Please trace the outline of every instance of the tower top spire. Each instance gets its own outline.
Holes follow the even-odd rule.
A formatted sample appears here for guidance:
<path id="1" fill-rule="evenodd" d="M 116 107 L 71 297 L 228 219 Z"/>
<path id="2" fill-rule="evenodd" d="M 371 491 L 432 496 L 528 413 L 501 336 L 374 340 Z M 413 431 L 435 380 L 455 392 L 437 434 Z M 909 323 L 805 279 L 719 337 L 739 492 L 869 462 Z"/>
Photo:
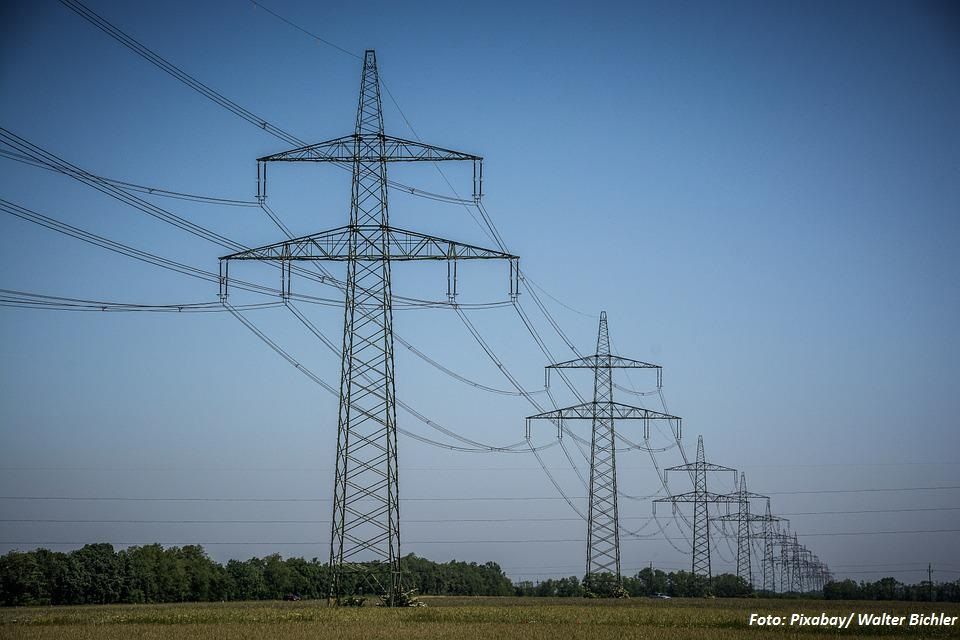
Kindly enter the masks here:
<path id="1" fill-rule="evenodd" d="M 607 316 L 605 311 L 601 311 L 599 323 L 597 346 L 597 355 L 604 356 L 610 356 L 610 346 Z"/>
<path id="2" fill-rule="evenodd" d="M 365 51 L 355 132 L 358 136 L 372 134 L 381 136 L 384 132 L 379 78 L 375 50 L 369 49 Z"/>

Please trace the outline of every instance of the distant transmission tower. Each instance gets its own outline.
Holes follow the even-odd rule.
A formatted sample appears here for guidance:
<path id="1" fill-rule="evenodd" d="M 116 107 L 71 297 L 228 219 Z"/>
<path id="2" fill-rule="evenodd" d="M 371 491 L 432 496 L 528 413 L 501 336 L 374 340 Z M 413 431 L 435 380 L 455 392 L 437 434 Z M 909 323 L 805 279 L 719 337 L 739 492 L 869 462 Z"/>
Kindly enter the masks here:
<path id="1" fill-rule="evenodd" d="M 289 296 L 293 261 L 337 261 L 346 262 L 345 310 L 330 560 L 333 576 L 329 596 L 340 602 L 347 571 L 361 574 L 360 586 L 380 594 L 385 605 L 395 606 L 403 603 L 400 567 L 400 536 L 391 273 L 391 260 L 442 260 L 448 262 L 448 294 L 456 296 L 456 262 L 468 259 L 504 259 L 511 264 L 511 295 L 516 294 L 517 256 L 388 226 L 387 162 L 400 162 L 460 160 L 474 162 L 474 197 L 479 199 L 482 189 L 482 157 L 385 135 L 375 51 L 365 51 L 355 130 L 354 134 L 264 157 L 258 159 L 258 197 L 265 198 L 267 162 L 327 162 L 352 166 L 352 186 L 349 221 L 346 226 L 221 257 L 221 298 L 227 295 L 229 262 L 237 259 L 280 262 L 282 295 Z"/>
<path id="2" fill-rule="evenodd" d="M 774 546 L 777 540 L 779 522 L 786 522 L 786 519 L 772 515 L 769 498 L 766 504 L 766 511 L 761 520 L 763 524 L 762 531 L 760 537 L 763 543 L 763 554 L 762 573 L 763 587 L 765 591 L 773 594 L 776 590 Z"/>
<path id="3" fill-rule="evenodd" d="M 788 525 L 786 531 L 777 531 L 776 538 L 777 543 L 780 547 L 780 555 L 778 561 L 780 568 L 780 593 L 787 593 L 791 591 L 793 586 L 792 567 L 791 563 L 793 538 L 790 534 Z"/>
<path id="4" fill-rule="evenodd" d="M 752 586 L 753 584 L 751 564 L 751 541 L 753 537 L 751 529 L 752 522 L 766 522 L 766 516 L 751 513 L 750 506 L 751 500 L 758 499 L 765 499 L 769 502 L 769 497 L 747 491 L 745 473 L 741 473 L 738 491 L 732 494 L 727 494 L 730 498 L 735 498 L 739 508 L 735 514 L 725 514 L 712 519 L 718 521 L 735 521 L 738 527 L 737 532 L 737 575 Z"/>
<path id="5" fill-rule="evenodd" d="M 671 502 L 675 510 L 678 503 L 694 503 L 694 528 L 692 570 L 693 574 L 711 578 L 711 564 L 708 503 L 722 503 L 729 504 L 738 502 L 738 498 L 725 494 L 710 493 L 707 489 L 707 472 L 732 471 L 736 482 L 736 470 L 731 468 L 706 462 L 705 458 L 702 434 L 698 439 L 696 462 L 668 468 L 664 471 L 686 471 L 692 473 L 694 481 L 694 491 L 665 497 L 653 501 L 655 514 L 656 503 Z"/>
<path id="6" fill-rule="evenodd" d="M 803 593 L 803 580 L 801 563 L 802 547 L 799 543 L 797 534 L 795 531 L 792 536 L 787 538 L 785 542 L 787 553 L 787 562 L 789 566 L 789 580 L 790 590 L 799 593 Z"/>
<path id="7" fill-rule="evenodd" d="M 661 366 L 611 355 L 606 313 L 601 311 L 596 354 L 569 361 L 550 365 L 545 369 L 592 369 L 594 373 L 594 401 L 527 417 L 527 434 L 530 438 L 530 421 L 540 419 L 555 421 L 558 428 L 558 437 L 562 437 L 562 421 L 570 419 L 588 419 L 592 421 L 588 525 L 587 539 L 586 579 L 595 574 L 607 573 L 614 574 L 619 585 L 621 577 L 615 448 L 615 420 L 642 420 L 644 424 L 644 437 L 649 438 L 649 420 L 681 420 L 675 416 L 619 403 L 613 401 L 613 369 L 656 369 L 659 388 Z"/>

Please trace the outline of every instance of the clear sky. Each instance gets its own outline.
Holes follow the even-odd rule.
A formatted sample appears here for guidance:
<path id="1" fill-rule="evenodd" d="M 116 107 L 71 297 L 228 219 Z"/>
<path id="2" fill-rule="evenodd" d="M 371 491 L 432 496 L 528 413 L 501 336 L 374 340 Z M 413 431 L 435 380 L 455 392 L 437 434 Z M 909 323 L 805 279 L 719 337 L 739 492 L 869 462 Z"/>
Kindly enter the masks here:
<path id="1" fill-rule="evenodd" d="M 662 363 L 668 409 L 684 418 L 684 447 L 689 455 L 703 433 L 709 460 L 746 471 L 751 490 L 769 494 L 804 542 L 842 576 L 920 581 L 931 561 L 939 581 L 959 578 L 960 496 L 959 482 L 960 267 L 960 18 L 953 2 L 795 3 L 324 3 L 265 1 L 264 5 L 348 52 L 376 48 L 383 80 L 419 135 L 428 142 L 485 156 L 486 209 L 530 278 L 563 304 L 541 296 L 566 335 L 583 351 L 593 350 L 598 311 L 607 310 L 615 349 L 625 356 Z M 337 402 L 226 314 L 87 313 L 0 308 L 0 494 L 7 497 L 298 498 L 316 502 L 213 502 L 0 500 L 0 551 L 54 542 L 201 542 L 217 560 L 273 552 L 327 558 Z M 93 174 L 177 191 L 248 200 L 255 194 L 255 158 L 290 147 L 219 107 L 127 50 L 56 1 L 3 3 L 0 14 L 0 125 Z M 129 3 L 89 0 L 93 10 L 230 99 L 303 139 L 319 141 L 352 132 L 361 64 L 355 57 L 308 37 L 247 1 Z M 514 579 L 583 574 L 585 527 L 529 453 L 462 453 L 400 438 L 403 550 L 438 560 L 497 560 Z M 214 301 L 217 286 L 159 269 L 2 214 L 0 218 L 0 288 L 87 299 L 156 304 Z M 64 176 L 2 158 L 1 198 L 143 250 L 214 272 L 225 249 L 175 229 Z M 452 379 L 397 346 L 397 394 L 432 420 L 482 443 L 501 445 L 523 440 L 524 416 L 536 412 L 523 398 L 490 394 Z M 305 234 L 346 224 L 350 176 L 331 166 L 271 167 L 269 203 L 296 234 Z M 453 371 L 502 390 L 511 387 L 449 308 L 397 311 L 396 333 Z M 647 565 L 688 568 L 688 528 L 663 508 L 651 522 L 649 499 L 621 499 L 623 525 L 652 537 L 623 539 L 624 573 Z M 545 358 L 510 306 L 466 312 L 512 373 L 530 390 L 542 389 Z M 283 237 L 261 210 L 140 196 L 251 247 Z M 466 209 L 393 192 L 390 219 L 398 226 L 492 247 Z M 247 317 L 323 379 L 336 386 L 340 363 L 282 307 L 248 312 Z M 464 303 L 505 300 L 508 276 L 502 266 L 476 262 L 460 267 Z M 584 509 L 586 463 L 574 440 L 563 439 L 575 469 L 557 445 L 542 454 L 563 491 Z M 443 301 L 446 272 L 440 265 L 403 265 L 394 271 L 396 293 Z M 660 490 L 650 454 L 625 450 L 618 457 L 622 493 L 646 497 Z M 527 293 L 519 301 L 557 360 L 573 356 Z M 391 173 L 399 180 L 434 192 L 450 192 L 432 166 L 420 164 Z M 342 329 L 341 309 L 305 303 L 299 307 L 336 342 Z M 413 137 L 392 100 L 384 98 L 387 133 Z M 422 436 L 457 443 L 401 411 L 400 426 Z M 241 277 L 274 286 L 275 270 L 247 263 Z M 459 192 L 469 192 L 469 167 L 444 167 Z M 714 571 L 730 570 L 731 544 L 718 538 Z M 294 290 L 336 298 L 339 293 L 301 280 Z M 552 443 L 556 432 L 546 423 L 534 429 L 535 444 Z M 621 384 L 651 390 L 652 375 L 633 374 Z M 653 457 L 660 468 L 681 462 L 674 447 Z M 297 520 L 293 523 L 175 523 L 202 520 Z M 554 379 L 556 402 L 571 405 L 574 396 Z M 658 407 L 651 398 L 623 395 L 618 400 Z M 731 477 L 720 476 L 710 488 L 731 491 Z M 655 430 L 651 444 L 668 448 L 672 440 Z M 590 393 L 591 379 L 574 376 L 579 392 Z M 236 304 L 270 300 L 237 293 Z M 47 519 L 129 522 L 10 522 Z M 636 442 L 637 426 L 617 425 Z M 670 489 L 689 489 L 679 474 Z M 587 438 L 589 424 L 570 425 Z"/>

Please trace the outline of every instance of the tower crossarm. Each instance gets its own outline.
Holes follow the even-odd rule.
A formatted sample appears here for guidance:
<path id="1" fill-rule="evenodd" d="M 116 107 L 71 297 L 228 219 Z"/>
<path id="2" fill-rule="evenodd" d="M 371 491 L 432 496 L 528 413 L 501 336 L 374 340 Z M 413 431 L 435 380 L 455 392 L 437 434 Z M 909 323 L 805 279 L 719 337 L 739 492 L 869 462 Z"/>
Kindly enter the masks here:
<path id="1" fill-rule="evenodd" d="M 740 515 L 736 513 L 731 513 L 712 517 L 711 520 L 716 521 L 735 522 L 742 518 L 743 519 L 752 522 L 772 522 L 782 520 L 781 518 L 750 513 Z"/>
<path id="2" fill-rule="evenodd" d="M 374 162 L 449 161 L 453 160 L 482 162 L 481 156 L 382 134 L 371 133 L 349 135 L 261 157 L 257 162 L 332 162 L 336 163 L 361 162 Z"/>
<path id="3" fill-rule="evenodd" d="M 483 158 L 477 155 L 395 137 L 375 132 L 359 132 L 353 134 L 265 156 L 258 158 L 258 199 L 265 199 L 267 191 L 267 162 L 326 162 L 357 167 L 390 162 L 408 162 L 473 161 L 473 199 L 478 202 L 483 196 Z M 358 132 L 363 128 L 358 125 Z"/>
<path id="4" fill-rule="evenodd" d="M 601 368 L 608 369 L 655 369 L 657 376 L 657 388 L 662 387 L 662 367 L 659 365 L 608 354 L 598 353 L 559 363 L 548 365 L 545 369 L 545 381 L 548 388 L 550 383 L 550 369 L 591 369 L 596 370 Z"/>
<path id="5" fill-rule="evenodd" d="M 548 365 L 547 369 L 572 368 L 589 368 L 591 369 L 600 367 L 617 368 L 641 368 L 662 369 L 661 365 L 654 364 L 613 355 L 595 354 L 564 362 Z"/>
<path id="6" fill-rule="evenodd" d="M 653 503 L 663 503 L 667 502 L 678 503 L 692 503 L 701 501 L 728 504 L 732 504 L 738 502 L 738 500 L 726 494 L 719 494 L 707 491 L 705 492 L 694 491 L 684 493 L 676 494 L 666 497 L 653 500 Z"/>
<path id="7" fill-rule="evenodd" d="M 289 295 L 291 275 L 290 264 L 295 261 L 344 261 L 363 262 L 431 260 L 448 262 L 448 296 L 452 302 L 457 294 L 456 262 L 463 260 L 492 259 L 507 260 L 510 264 L 510 296 L 516 295 L 519 285 L 519 256 L 447 239 L 397 228 L 374 225 L 350 225 L 242 251 L 221 257 L 220 281 L 222 299 L 227 296 L 229 284 L 229 262 L 235 260 L 276 261 L 282 263 L 281 290 L 283 296 Z"/>
<path id="8" fill-rule="evenodd" d="M 527 438 L 530 434 L 530 421 L 540 419 L 556 421 L 558 425 L 558 437 L 562 437 L 561 420 L 570 419 L 586 419 L 593 420 L 597 416 L 605 416 L 617 420 L 644 420 L 645 438 L 648 434 L 648 420 L 682 420 L 679 417 L 647 409 L 614 402 L 587 402 L 581 404 L 542 413 L 527 417 Z"/>
<path id="9" fill-rule="evenodd" d="M 746 499 L 769 500 L 769 496 L 764 495 L 753 492 L 747 491 L 738 491 L 728 494 L 732 497 L 736 497 L 742 499 Z M 725 469 L 719 469 L 722 470 L 727 470 Z"/>
<path id="10" fill-rule="evenodd" d="M 389 259 L 394 261 L 429 260 L 498 259 L 517 261 L 518 256 L 439 237 L 392 227 L 383 227 L 376 225 L 342 226 L 341 227 L 305 236 L 250 249 L 221 257 L 219 260 L 327 261 L 365 260 L 374 261 Z M 356 231 L 356 247 L 351 247 L 351 231 Z"/>
<path id="11" fill-rule="evenodd" d="M 703 462 L 695 462 L 666 468 L 664 471 L 696 471 L 700 469 L 711 472 L 718 471 L 718 472 L 729 471 L 736 473 L 736 469 L 731 468 L 711 463 Z M 736 496 L 737 494 L 730 494 Z M 765 498 L 767 496 L 761 496 Z"/>
<path id="12" fill-rule="evenodd" d="M 693 491 L 684 493 L 675 494 L 662 498 L 656 499 L 652 501 L 652 511 L 655 516 L 657 503 L 671 503 L 676 511 L 676 505 L 683 503 L 703 504 L 708 503 L 731 504 L 735 504 L 739 501 L 726 494 L 722 494 L 706 491 Z"/>

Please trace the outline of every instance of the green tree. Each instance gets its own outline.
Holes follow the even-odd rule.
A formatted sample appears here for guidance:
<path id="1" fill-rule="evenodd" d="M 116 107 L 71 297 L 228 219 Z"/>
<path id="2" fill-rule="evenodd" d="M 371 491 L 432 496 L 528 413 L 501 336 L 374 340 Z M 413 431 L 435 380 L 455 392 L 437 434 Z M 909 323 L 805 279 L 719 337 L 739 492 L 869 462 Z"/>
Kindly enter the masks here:
<path id="1" fill-rule="evenodd" d="M 726 573 L 711 577 L 711 586 L 712 594 L 718 597 L 741 597 L 749 595 L 753 592 L 749 583 L 742 578 L 733 574 Z"/>
<path id="2" fill-rule="evenodd" d="M 0 558 L 0 602 L 8 606 L 29 605 L 40 604 L 45 587 L 45 579 L 39 563 L 34 553 L 22 553 L 13 551 Z"/>

